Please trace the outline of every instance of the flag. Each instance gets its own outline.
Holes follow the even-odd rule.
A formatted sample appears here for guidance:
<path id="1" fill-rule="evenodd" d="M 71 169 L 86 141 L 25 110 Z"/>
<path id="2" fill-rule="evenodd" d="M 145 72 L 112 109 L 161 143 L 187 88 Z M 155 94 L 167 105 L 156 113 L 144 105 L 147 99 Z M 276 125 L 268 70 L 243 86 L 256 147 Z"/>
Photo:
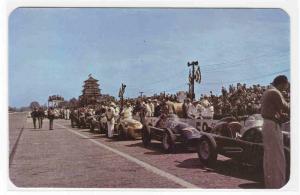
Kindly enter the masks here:
<path id="1" fill-rule="evenodd" d="M 125 92 L 126 85 L 122 84 L 121 88 L 119 90 L 119 97 L 121 98 Z"/>
<path id="2" fill-rule="evenodd" d="M 121 99 L 122 95 L 122 88 L 120 88 L 119 91 L 119 95 L 118 95 Z"/>
<path id="3" fill-rule="evenodd" d="M 198 67 L 195 74 L 195 78 L 196 82 L 201 83 L 201 73 L 199 65 Z"/>
<path id="4" fill-rule="evenodd" d="M 192 79 L 191 70 L 189 72 L 189 83 L 192 83 Z"/>

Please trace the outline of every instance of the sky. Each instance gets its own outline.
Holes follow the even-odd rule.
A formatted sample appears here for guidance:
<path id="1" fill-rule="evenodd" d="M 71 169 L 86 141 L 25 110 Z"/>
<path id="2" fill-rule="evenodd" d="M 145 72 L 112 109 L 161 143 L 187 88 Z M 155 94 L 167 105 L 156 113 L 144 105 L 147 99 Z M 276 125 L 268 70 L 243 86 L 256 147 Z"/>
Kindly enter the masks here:
<path id="1" fill-rule="evenodd" d="M 121 83 L 127 84 L 125 97 L 137 97 L 142 90 L 146 96 L 164 91 L 169 94 L 187 90 L 189 68 L 186 63 L 198 60 L 202 74 L 202 83 L 195 85 L 196 98 L 211 91 L 216 94 L 220 93 L 222 86 L 227 87 L 238 82 L 245 83 L 249 86 L 254 84 L 269 85 L 276 75 L 283 74 L 290 78 L 290 24 L 289 17 L 282 9 L 186 9 L 116 8 L 19 8 L 10 13 L 9 22 L 9 105 L 16 107 L 27 106 L 33 101 L 38 101 L 41 105 L 47 102 L 48 96 L 58 94 L 68 100 L 81 94 L 83 83 L 90 74 L 99 81 L 101 92 L 117 97 Z"/>

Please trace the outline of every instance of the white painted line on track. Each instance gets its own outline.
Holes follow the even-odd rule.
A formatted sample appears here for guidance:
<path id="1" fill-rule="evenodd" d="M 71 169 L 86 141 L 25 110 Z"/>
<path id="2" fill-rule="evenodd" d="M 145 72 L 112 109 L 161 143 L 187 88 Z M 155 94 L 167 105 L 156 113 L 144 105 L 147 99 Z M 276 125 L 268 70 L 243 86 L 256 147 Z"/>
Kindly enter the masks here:
<path id="1" fill-rule="evenodd" d="M 112 152 L 121 156 L 130 161 L 135 163 L 149 171 L 154 173 L 158 175 L 174 182 L 186 188 L 199 188 L 199 187 L 180 178 L 176 176 L 166 172 L 151 165 L 138 159 L 120 151 L 110 147 L 104 144 L 99 142 L 92 139 L 88 139 L 95 144 Z M 63 125 L 55 123 L 55 125 L 62 127 L 71 132 L 75 134 L 84 138 L 91 138 L 87 136 L 71 129 L 66 127 Z"/>

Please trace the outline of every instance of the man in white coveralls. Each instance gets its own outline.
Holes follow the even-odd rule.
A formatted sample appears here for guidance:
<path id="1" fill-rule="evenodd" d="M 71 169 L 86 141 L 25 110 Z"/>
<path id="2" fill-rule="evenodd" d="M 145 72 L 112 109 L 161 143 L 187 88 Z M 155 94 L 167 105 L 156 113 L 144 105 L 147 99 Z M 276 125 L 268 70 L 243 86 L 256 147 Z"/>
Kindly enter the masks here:
<path id="1" fill-rule="evenodd" d="M 116 114 L 115 107 L 116 107 L 115 103 L 112 102 L 106 111 L 107 125 L 107 132 L 108 130 L 107 134 L 109 138 L 112 138 L 113 136 L 114 130 L 115 120 Z"/>
<path id="2" fill-rule="evenodd" d="M 266 91 L 265 91 L 261 100 L 261 113 L 264 119 L 264 122 L 262 131 L 263 135 L 264 155 L 263 162 L 264 170 L 265 188 L 280 188 L 284 186 L 286 182 L 286 164 L 284 150 L 283 139 L 283 135 L 281 129 L 282 119 L 285 113 L 289 113 L 289 104 L 285 100 L 281 92 L 288 89 L 289 83 L 287 77 L 283 75 L 280 75 L 275 78 L 270 88 Z"/>

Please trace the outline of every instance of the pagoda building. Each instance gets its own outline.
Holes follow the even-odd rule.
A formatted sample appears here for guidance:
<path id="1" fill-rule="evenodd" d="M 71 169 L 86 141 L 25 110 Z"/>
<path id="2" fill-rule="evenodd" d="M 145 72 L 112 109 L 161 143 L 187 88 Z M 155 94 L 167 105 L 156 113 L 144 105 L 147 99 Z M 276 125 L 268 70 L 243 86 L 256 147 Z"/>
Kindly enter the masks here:
<path id="1" fill-rule="evenodd" d="M 99 87 L 98 80 L 93 78 L 90 74 L 88 79 L 84 81 L 83 89 L 82 91 L 82 95 L 80 96 L 79 97 L 80 104 L 83 106 L 94 104 L 96 104 L 100 96 L 101 96 Z"/>

